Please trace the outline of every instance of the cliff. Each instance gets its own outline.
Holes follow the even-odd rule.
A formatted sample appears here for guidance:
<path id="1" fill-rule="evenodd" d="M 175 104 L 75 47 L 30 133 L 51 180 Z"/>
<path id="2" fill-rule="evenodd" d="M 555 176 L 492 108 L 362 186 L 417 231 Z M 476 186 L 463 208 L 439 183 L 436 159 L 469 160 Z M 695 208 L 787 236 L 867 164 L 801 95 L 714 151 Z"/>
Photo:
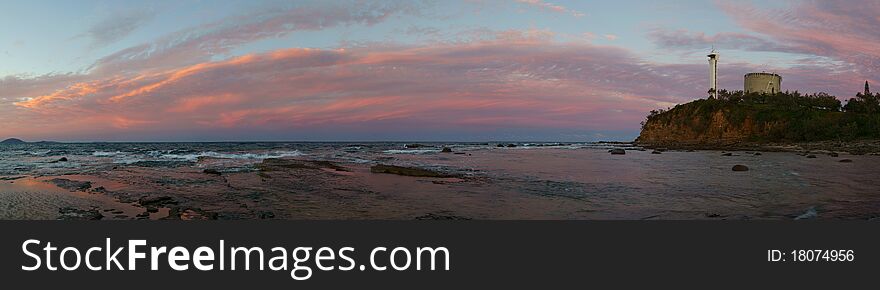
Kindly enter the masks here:
<path id="1" fill-rule="evenodd" d="M 880 114 L 872 113 L 843 111 L 841 104 L 835 97 L 825 94 L 801 95 L 797 93 L 782 93 L 771 95 L 744 94 L 740 92 L 724 92 L 719 99 L 702 99 L 679 105 L 667 110 L 652 111 L 643 124 L 641 132 L 635 143 L 650 147 L 693 148 L 713 148 L 772 143 L 782 144 L 800 142 L 831 141 L 841 141 L 880 138 Z"/>
<path id="2" fill-rule="evenodd" d="M 685 110 L 671 110 L 664 120 L 654 120 L 645 123 L 636 143 L 665 147 L 708 146 L 726 146 L 739 143 L 750 142 L 765 138 L 781 124 L 777 123 L 763 123 L 758 125 L 751 116 L 740 120 L 735 120 L 731 113 L 720 110 L 709 112 L 706 116 L 693 114 Z"/>

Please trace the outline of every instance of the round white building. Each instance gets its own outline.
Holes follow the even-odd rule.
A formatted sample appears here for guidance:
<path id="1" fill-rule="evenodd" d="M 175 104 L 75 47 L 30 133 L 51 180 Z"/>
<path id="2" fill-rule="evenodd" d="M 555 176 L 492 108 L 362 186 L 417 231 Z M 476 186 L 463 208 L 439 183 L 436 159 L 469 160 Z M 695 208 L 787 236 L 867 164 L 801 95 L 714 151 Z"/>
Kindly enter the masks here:
<path id="1" fill-rule="evenodd" d="M 749 73 L 744 76 L 744 89 L 745 93 L 774 94 L 780 92 L 781 88 L 782 77 L 779 74 L 762 72 L 760 73 Z"/>

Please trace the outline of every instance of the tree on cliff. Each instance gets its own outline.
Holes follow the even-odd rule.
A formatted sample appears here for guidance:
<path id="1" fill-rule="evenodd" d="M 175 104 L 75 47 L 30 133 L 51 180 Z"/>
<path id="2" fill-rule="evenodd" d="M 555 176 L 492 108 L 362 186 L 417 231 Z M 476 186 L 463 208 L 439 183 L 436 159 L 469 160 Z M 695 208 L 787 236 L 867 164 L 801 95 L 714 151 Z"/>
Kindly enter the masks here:
<path id="1" fill-rule="evenodd" d="M 857 93 L 855 97 L 848 100 L 847 104 L 844 108 L 847 112 L 860 113 L 864 113 L 871 114 L 880 112 L 880 94 L 873 94 L 869 92 L 865 94 L 861 93 Z"/>

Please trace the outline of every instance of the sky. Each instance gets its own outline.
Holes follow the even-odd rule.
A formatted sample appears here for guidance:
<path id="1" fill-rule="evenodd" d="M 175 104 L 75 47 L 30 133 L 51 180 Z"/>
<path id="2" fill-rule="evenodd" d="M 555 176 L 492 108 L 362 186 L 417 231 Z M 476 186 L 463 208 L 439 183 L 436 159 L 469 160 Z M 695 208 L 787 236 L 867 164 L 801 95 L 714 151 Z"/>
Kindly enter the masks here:
<path id="1" fill-rule="evenodd" d="M 561 0 L 335 1 L 0 1 L 0 138 L 15 137 L 27 140 L 85 141 L 572 141 L 632 140 L 639 134 L 640 123 L 649 111 L 705 97 L 709 84 L 707 54 L 713 47 L 720 52 L 719 87 L 740 91 L 744 73 L 766 71 L 783 75 L 782 90 L 831 93 L 844 101 L 862 90 L 865 81 L 880 82 L 880 2 L 871 0 L 833 1 L 565 1 Z"/>

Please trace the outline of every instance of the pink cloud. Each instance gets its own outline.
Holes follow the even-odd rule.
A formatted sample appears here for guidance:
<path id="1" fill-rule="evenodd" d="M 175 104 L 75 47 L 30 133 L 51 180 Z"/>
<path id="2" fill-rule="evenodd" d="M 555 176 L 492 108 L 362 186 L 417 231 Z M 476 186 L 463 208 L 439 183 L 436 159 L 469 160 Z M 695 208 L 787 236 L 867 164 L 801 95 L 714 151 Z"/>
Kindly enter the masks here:
<path id="1" fill-rule="evenodd" d="M 875 77 L 880 71 L 880 30 L 876 29 L 880 26 L 880 2 L 868 0 L 856 1 L 806 1 L 794 3 L 783 9 L 769 9 L 763 6 L 759 7 L 745 3 L 736 3 L 722 2 L 719 6 L 741 26 L 773 41 L 784 45 L 794 51 L 833 59 L 851 64 L 863 75 Z"/>
<path id="2" fill-rule="evenodd" d="M 702 71 L 689 67 L 675 67 L 646 63 L 623 49 L 582 43 L 560 43 L 533 31 L 516 32 L 506 31 L 493 40 L 422 46 L 384 46 L 329 50 L 307 49 L 287 49 L 238 57 L 222 61 L 206 62 L 160 71 L 151 70 L 125 77 L 108 77 L 74 83 L 66 87 L 35 95 L 19 103 L 14 118 L 6 117 L 6 122 L 17 123 L 16 130 L 51 136 L 60 132 L 151 132 L 167 130 L 226 130 L 230 132 L 257 129 L 291 132 L 316 128 L 368 127 L 372 130 L 388 130 L 386 122 L 401 123 L 395 130 L 410 130 L 421 127 L 450 130 L 457 126 L 469 126 L 468 130 L 494 130 L 498 128 L 521 128 L 583 130 L 634 130 L 647 110 L 670 105 L 701 93 L 697 76 L 691 80 L 669 71 L 702 76 Z"/>

